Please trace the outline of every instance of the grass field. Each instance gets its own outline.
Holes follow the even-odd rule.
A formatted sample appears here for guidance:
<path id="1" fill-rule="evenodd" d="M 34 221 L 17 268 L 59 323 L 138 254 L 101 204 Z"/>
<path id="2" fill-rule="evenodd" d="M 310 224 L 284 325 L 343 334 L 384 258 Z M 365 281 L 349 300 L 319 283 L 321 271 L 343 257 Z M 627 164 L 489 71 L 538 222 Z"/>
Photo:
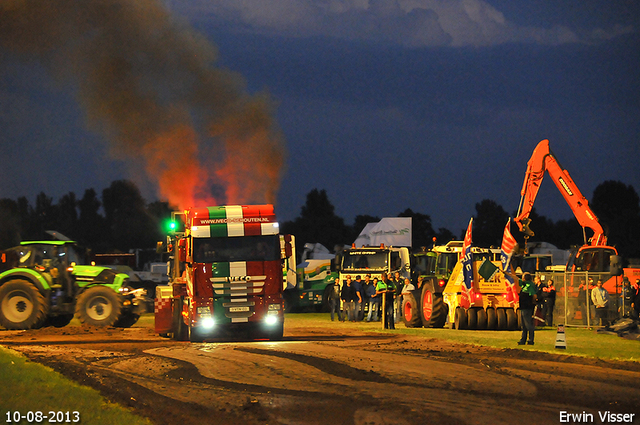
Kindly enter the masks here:
<path id="1" fill-rule="evenodd" d="M 627 340 L 616 335 L 598 334 L 594 329 L 570 328 L 565 328 L 566 349 L 556 349 L 555 345 L 557 333 L 557 328 L 542 328 L 535 331 L 535 346 L 518 346 L 516 342 L 520 339 L 521 331 L 481 331 L 421 328 L 405 328 L 403 324 L 398 324 L 396 330 L 383 330 L 380 323 L 368 323 L 364 322 L 352 323 L 331 322 L 328 313 L 304 313 L 300 314 L 286 314 L 285 319 L 285 336 L 287 326 L 304 327 L 320 327 L 333 326 L 338 329 L 351 326 L 364 330 L 383 332 L 391 332 L 422 336 L 426 338 L 437 338 L 451 341 L 498 348 L 510 348 L 580 356 L 604 359 L 640 362 L 640 341 Z"/>
<path id="2" fill-rule="evenodd" d="M 0 347 L 0 421 L 4 423 L 20 424 L 57 422 L 108 425 L 112 424 L 145 425 L 151 424 L 148 420 L 135 415 L 121 406 L 108 402 L 96 391 L 69 380 L 47 367 L 31 362 L 19 353 Z M 27 417 L 17 422 L 19 415 Z"/>

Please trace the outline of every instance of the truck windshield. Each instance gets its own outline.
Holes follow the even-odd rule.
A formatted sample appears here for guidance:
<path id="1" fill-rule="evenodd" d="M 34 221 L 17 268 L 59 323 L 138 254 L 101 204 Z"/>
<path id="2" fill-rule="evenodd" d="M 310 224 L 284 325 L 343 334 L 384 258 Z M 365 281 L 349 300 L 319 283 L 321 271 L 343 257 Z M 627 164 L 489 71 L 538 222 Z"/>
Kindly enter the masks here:
<path id="1" fill-rule="evenodd" d="M 343 257 L 343 270 L 385 270 L 388 266 L 388 251 L 364 251 L 346 251 Z"/>
<path id="2" fill-rule="evenodd" d="M 227 237 L 211 238 L 193 238 L 193 257 L 195 262 L 202 263 L 243 261 L 273 261 L 280 260 L 280 244 L 278 235 L 268 235 L 264 236 Z"/>

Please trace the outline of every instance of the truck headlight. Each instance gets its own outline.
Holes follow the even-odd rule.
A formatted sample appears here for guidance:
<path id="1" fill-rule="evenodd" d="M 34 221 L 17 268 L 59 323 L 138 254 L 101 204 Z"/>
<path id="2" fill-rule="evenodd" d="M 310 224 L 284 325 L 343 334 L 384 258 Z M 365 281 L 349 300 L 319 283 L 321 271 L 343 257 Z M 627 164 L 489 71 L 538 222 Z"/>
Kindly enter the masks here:
<path id="1" fill-rule="evenodd" d="M 206 317 L 201 320 L 201 327 L 205 329 L 212 329 L 215 325 L 215 320 L 211 317 Z"/>
<path id="2" fill-rule="evenodd" d="M 267 315 L 265 318 L 265 324 L 270 325 L 270 326 L 273 325 L 277 324 L 279 320 L 277 315 Z"/>

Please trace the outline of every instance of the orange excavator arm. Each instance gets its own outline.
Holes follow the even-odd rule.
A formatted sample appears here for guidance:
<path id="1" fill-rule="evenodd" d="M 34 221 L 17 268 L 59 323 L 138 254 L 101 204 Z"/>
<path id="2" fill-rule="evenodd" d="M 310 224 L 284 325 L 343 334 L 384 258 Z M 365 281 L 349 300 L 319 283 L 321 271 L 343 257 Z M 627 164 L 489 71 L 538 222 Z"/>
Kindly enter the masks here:
<path id="1" fill-rule="evenodd" d="M 587 200 L 582 194 L 566 170 L 561 167 L 555 156 L 550 150 L 548 140 L 543 140 L 536 147 L 528 163 L 521 194 L 521 198 L 518 215 L 514 220 L 517 224 L 521 232 L 525 233 L 525 239 L 534 234 L 529 227 L 530 221 L 529 217 L 546 170 L 572 210 L 580 225 L 584 228 L 590 228 L 594 233 L 589 241 L 591 246 L 601 246 L 606 245 L 607 239 L 597 218 L 589 206 Z M 585 245 L 587 243 L 585 235 Z"/>

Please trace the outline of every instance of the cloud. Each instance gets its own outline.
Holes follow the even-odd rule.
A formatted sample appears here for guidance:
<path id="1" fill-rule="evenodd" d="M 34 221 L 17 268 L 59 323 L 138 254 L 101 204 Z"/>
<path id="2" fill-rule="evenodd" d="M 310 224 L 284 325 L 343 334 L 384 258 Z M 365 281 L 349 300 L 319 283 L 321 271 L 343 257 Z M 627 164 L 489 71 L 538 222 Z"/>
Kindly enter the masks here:
<path id="1" fill-rule="evenodd" d="M 509 43 L 529 43 L 552 45 L 606 40 L 632 31 L 631 27 L 617 26 L 610 30 L 598 28 L 580 34 L 566 26 L 544 27 L 518 26 L 508 20 L 504 14 L 483 0 L 193 0 L 186 2 L 175 0 L 165 0 L 169 7 L 186 15 L 191 19 L 204 19 L 218 23 L 231 24 L 246 31 L 298 37 L 327 36 L 350 40 L 382 42 L 410 47 L 445 46 L 461 47 L 466 46 L 486 46 Z"/>

